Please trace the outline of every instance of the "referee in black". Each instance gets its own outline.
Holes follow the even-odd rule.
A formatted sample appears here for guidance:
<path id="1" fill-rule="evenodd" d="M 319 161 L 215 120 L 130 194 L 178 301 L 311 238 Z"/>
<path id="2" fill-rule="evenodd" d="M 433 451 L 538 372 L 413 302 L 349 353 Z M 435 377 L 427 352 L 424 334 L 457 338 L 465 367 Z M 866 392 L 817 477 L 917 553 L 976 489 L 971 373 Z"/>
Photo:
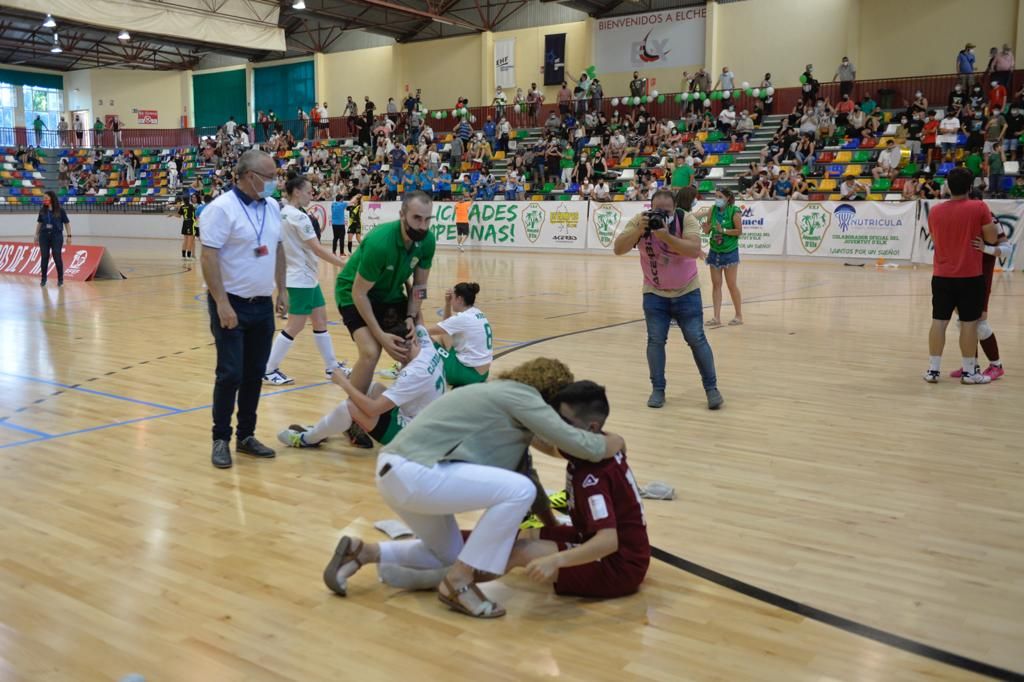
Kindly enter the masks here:
<path id="1" fill-rule="evenodd" d="M 279 311 L 287 310 L 286 264 L 282 243 L 279 205 L 271 196 L 276 188 L 276 164 L 271 156 L 259 150 L 249 150 L 242 154 L 235 168 L 235 186 L 205 207 L 200 238 L 204 247 L 201 257 L 202 270 L 208 289 L 208 304 L 217 353 L 216 380 L 213 395 L 213 437 L 212 464 L 219 469 L 232 467 L 230 444 L 233 414 L 237 395 L 238 413 L 236 436 L 238 452 L 261 458 L 273 458 L 276 452 L 255 439 L 257 411 L 262 382 L 275 331 L 274 309 L 272 297 L 276 283 L 278 295 L 277 306 Z"/>

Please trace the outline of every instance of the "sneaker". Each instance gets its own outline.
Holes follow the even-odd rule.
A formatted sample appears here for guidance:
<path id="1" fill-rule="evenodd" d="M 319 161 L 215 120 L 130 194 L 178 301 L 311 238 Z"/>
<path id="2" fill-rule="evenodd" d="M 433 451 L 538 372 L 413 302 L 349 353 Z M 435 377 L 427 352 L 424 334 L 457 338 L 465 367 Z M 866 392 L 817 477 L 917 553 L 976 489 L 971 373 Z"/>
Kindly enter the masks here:
<path id="1" fill-rule="evenodd" d="M 358 424 L 354 423 L 346 432 L 349 438 L 350 444 L 354 447 L 362 449 L 370 449 L 374 447 L 373 441 Z"/>
<path id="2" fill-rule="evenodd" d="M 968 374 L 962 374 L 960 381 L 961 384 L 986 384 L 991 383 L 992 379 L 991 377 L 978 371 Z"/>
<path id="3" fill-rule="evenodd" d="M 288 447 L 299 448 L 309 448 L 318 447 L 327 439 L 323 439 L 314 443 L 307 443 L 302 435 L 313 427 L 291 424 L 288 429 L 283 430 L 277 434 L 277 439 Z"/>
<path id="4" fill-rule="evenodd" d="M 1005 375 L 1005 371 L 1002 366 L 991 365 L 982 373 L 990 378 L 992 382 Z"/>
<path id="5" fill-rule="evenodd" d="M 940 372 L 937 370 L 933 370 L 929 369 L 923 374 L 923 378 L 926 382 L 931 383 L 938 383 L 940 375 Z"/>
<path id="6" fill-rule="evenodd" d="M 962 377 L 963 372 L 962 368 L 957 368 L 959 369 L 954 370 L 949 373 L 949 377 L 958 379 Z"/>
<path id="7" fill-rule="evenodd" d="M 664 406 L 665 402 L 665 391 L 663 390 L 654 389 L 651 394 L 647 402 L 647 406 L 651 408 L 660 408 Z"/>
<path id="8" fill-rule="evenodd" d="M 378 374 L 385 378 L 393 379 L 397 379 L 401 370 L 401 365 L 396 362 L 388 369 L 379 371 Z"/>
<path id="9" fill-rule="evenodd" d="M 544 527 L 544 523 L 539 518 L 536 514 L 529 514 L 520 525 L 519 528 L 523 530 L 534 529 L 539 529 Z"/>
<path id="10" fill-rule="evenodd" d="M 334 371 L 340 371 L 342 375 L 347 378 L 351 376 L 352 370 L 342 361 L 336 361 L 336 365 L 325 369 L 325 375 L 327 379 L 331 379 Z"/>
<path id="11" fill-rule="evenodd" d="M 294 383 L 293 379 L 286 376 L 278 369 L 263 375 L 263 381 L 265 384 L 278 385 L 285 385 Z"/>
<path id="12" fill-rule="evenodd" d="M 561 490 L 549 495 L 549 501 L 552 509 L 563 513 L 568 513 L 568 498 L 566 490 Z"/>

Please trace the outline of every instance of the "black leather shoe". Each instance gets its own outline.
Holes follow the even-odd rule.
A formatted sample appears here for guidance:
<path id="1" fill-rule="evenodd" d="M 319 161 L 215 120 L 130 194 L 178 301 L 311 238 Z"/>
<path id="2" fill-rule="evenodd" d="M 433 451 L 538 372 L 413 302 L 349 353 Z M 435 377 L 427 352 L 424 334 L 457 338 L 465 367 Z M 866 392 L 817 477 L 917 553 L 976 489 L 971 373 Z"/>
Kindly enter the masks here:
<path id="1" fill-rule="evenodd" d="M 352 446 L 361 449 L 370 449 L 374 447 L 373 441 L 362 428 L 354 422 L 346 432 Z"/>
<path id="2" fill-rule="evenodd" d="M 213 443 L 212 455 L 211 459 L 214 467 L 224 469 L 232 467 L 232 459 L 229 442 L 228 440 L 215 440 Z"/>
<path id="3" fill-rule="evenodd" d="M 260 458 L 274 458 L 276 454 L 274 450 L 259 442 L 253 435 L 239 441 L 236 445 L 237 452 Z"/>

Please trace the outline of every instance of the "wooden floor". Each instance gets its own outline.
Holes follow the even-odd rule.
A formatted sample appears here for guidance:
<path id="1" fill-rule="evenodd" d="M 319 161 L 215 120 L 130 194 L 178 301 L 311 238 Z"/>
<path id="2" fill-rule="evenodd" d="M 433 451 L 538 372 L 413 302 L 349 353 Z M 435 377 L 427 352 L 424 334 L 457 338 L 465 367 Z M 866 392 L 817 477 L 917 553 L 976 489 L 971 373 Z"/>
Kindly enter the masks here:
<path id="1" fill-rule="evenodd" d="M 1020 436 L 1024 358 L 1021 274 L 998 277 L 990 310 L 1009 374 L 990 387 L 921 382 L 930 312 L 928 271 L 754 260 L 741 266 L 746 326 L 709 331 L 726 406 L 718 414 L 706 410 L 698 375 L 677 329 L 670 338 L 668 405 L 649 411 L 638 263 L 630 258 L 444 252 L 434 261 L 428 310 L 438 309 L 444 286 L 466 279 L 483 284 L 479 304 L 491 319 L 503 356 L 496 370 L 539 355 L 562 357 L 578 375 L 607 384 L 612 402 L 610 428 L 625 435 L 636 476 L 676 486 L 678 500 L 646 503 L 652 543 L 666 552 L 793 601 L 935 649 L 932 659 L 801 615 L 656 560 L 640 594 L 607 603 L 558 598 L 517 574 L 487 587 L 510 611 L 505 620 L 478 622 L 446 612 L 431 594 L 398 592 L 381 585 L 369 568 L 354 579 L 348 599 L 335 598 L 320 582 L 320 572 L 342 530 L 373 536 L 372 522 L 392 516 L 373 487 L 373 454 L 332 443 L 317 451 L 280 451 L 276 461 L 239 460 L 230 472 L 209 465 L 210 403 L 214 357 L 200 274 L 180 267 L 171 241 L 107 241 L 129 280 L 41 289 L 30 279 L 0 279 L 0 680 L 91 682 L 140 672 L 148 681 L 379 680 L 967 680 L 984 678 L 940 659 L 954 655 L 1024 673 L 1024 469 Z M 290 422 L 311 422 L 341 398 L 324 380 L 308 330 L 284 364 L 296 386 L 264 393 L 258 435 L 267 442 Z M 339 357 L 354 360 L 354 348 L 340 324 L 331 328 Z M 544 461 L 541 474 L 552 489 L 563 480 L 557 463 Z M 958 366 L 952 329 L 943 371 Z M 324 267 L 321 284 L 333 291 L 333 271 Z"/>

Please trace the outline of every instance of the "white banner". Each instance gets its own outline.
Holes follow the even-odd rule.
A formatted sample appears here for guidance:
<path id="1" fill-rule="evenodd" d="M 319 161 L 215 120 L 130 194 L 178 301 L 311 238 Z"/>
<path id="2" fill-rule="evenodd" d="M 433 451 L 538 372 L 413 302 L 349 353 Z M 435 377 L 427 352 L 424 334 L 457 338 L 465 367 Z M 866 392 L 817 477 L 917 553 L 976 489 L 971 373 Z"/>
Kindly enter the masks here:
<path id="1" fill-rule="evenodd" d="M 593 21 L 593 49 L 597 71 L 601 74 L 658 68 L 676 68 L 705 64 L 705 28 L 707 12 L 706 6 L 699 6 L 600 19 Z"/>
<path id="2" fill-rule="evenodd" d="M 503 88 L 512 90 L 516 87 L 515 72 L 515 38 L 495 40 L 494 49 L 495 85 Z M 513 93 L 509 93 L 509 100 L 511 103 L 511 97 Z"/>
<path id="3" fill-rule="evenodd" d="M 790 255 L 845 258 L 908 260 L 912 257 L 918 202 L 812 202 L 790 201 L 788 214 L 789 232 L 786 244 L 786 253 Z"/>
<path id="4" fill-rule="evenodd" d="M 1010 258 L 1006 259 L 1000 258 L 998 264 L 1003 270 L 1013 271 L 1018 262 L 1016 257 L 1024 232 L 1024 201 L 1014 200 L 987 200 L 986 203 L 991 211 L 995 221 L 1003 227 L 1013 248 Z M 942 202 L 934 200 L 922 200 L 916 228 L 916 235 L 913 259 L 914 263 L 933 264 L 934 248 L 928 223 L 928 218 L 931 208 Z"/>
<path id="5" fill-rule="evenodd" d="M 788 201 L 753 201 L 738 203 L 742 211 L 742 223 L 743 233 L 740 238 L 740 253 L 746 255 L 782 255 L 784 250 Z M 602 203 L 591 202 L 587 247 L 593 251 L 610 251 L 615 237 L 621 232 L 632 217 L 649 208 L 649 202 L 628 202 Z M 711 208 L 713 201 L 697 201 L 696 209 Z M 702 242 L 706 252 L 708 248 L 708 235 L 702 235 Z"/>

